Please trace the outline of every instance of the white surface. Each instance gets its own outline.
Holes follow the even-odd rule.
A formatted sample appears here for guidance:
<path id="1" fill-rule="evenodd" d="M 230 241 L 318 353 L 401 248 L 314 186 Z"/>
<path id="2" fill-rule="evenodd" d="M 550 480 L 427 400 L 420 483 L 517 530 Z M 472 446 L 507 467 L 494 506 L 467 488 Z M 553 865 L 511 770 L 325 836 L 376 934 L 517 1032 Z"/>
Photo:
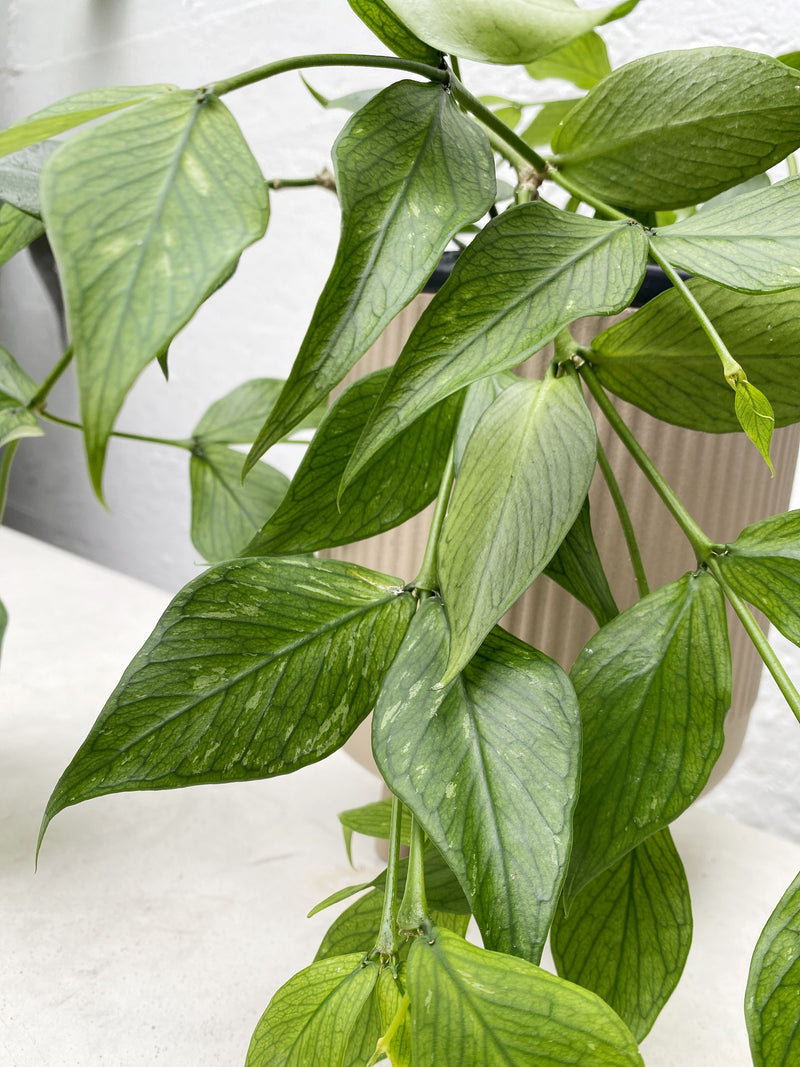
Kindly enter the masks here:
<path id="1" fill-rule="evenodd" d="M 292 776 L 261 782 L 101 798 L 60 813 L 47 832 L 37 875 L 33 870 L 34 844 L 46 798 L 127 663 L 167 603 L 163 593 L 11 531 L 0 530 L 1 585 L 11 616 L 0 672 L 0 1058 L 1 1067 L 132 1067 L 161 1063 L 174 1067 L 235 1067 L 243 1062 L 250 1034 L 275 988 L 311 960 L 332 913 L 305 920 L 309 908 L 333 890 L 373 875 L 375 854 L 365 841 L 361 855 L 367 870 L 352 871 L 345 860 L 335 812 L 378 798 L 377 781 L 342 753 Z M 695 939 L 683 982 L 642 1048 L 648 1067 L 746 1067 L 749 1059 L 741 1005 L 751 951 L 765 921 L 800 866 L 800 847 L 705 812 L 691 811 L 674 826 L 694 897 Z"/>

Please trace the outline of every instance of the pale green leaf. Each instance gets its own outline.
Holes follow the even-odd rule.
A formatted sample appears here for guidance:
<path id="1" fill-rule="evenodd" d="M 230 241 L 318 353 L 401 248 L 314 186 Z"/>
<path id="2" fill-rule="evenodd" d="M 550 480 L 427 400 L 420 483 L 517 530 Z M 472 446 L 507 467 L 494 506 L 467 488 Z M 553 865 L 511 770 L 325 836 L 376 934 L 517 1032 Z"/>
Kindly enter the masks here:
<path id="1" fill-rule="evenodd" d="M 551 934 L 551 946 L 559 975 L 597 994 L 621 1016 L 639 1042 L 645 1037 L 679 981 L 689 952 L 692 936 L 691 903 L 686 875 L 668 829 L 663 829 L 649 837 L 584 888 L 571 903 L 568 915 L 558 910 Z"/>
<path id="2" fill-rule="evenodd" d="M 395 580 L 350 564 L 310 559 L 245 559 L 213 567 L 185 587 L 168 607 L 148 641 L 133 660 L 74 759 L 60 779 L 47 806 L 42 832 L 53 815 L 68 805 L 112 792 L 176 787 L 211 782 L 251 780 L 286 773 L 323 758 L 340 747 L 372 707 L 383 676 L 403 638 L 415 602 Z"/>
<path id="3" fill-rule="evenodd" d="M 658 53 L 626 64 L 596 85 L 572 111 L 554 139 L 555 162 L 565 175 L 595 196 L 636 210 L 659 210 L 697 204 L 779 162 L 800 144 L 800 115 L 797 73 L 771 57 L 734 48 L 709 47 Z"/>
<path id="4" fill-rule="evenodd" d="M 355 809 L 351 809 L 340 813 L 338 817 L 343 827 L 363 835 L 388 840 L 390 835 L 392 800 L 383 800 Z M 402 813 L 400 838 L 403 844 L 409 845 L 410 839 L 411 815 L 405 808 Z"/>
<path id="5" fill-rule="evenodd" d="M 335 919 L 324 936 L 315 956 L 315 961 L 332 958 L 350 953 L 360 953 L 362 958 L 374 947 L 380 928 L 384 894 L 381 889 L 371 888 L 370 892 L 361 897 L 350 905 Z M 351 887 L 355 893 L 357 887 Z M 315 911 L 321 910 L 318 905 Z"/>
<path id="6" fill-rule="evenodd" d="M 448 633 L 444 613 L 437 597 L 422 602 L 383 684 L 373 717 L 373 753 L 386 783 L 410 809 L 458 876 L 487 946 L 532 960 L 539 960 L 564 877 L 570 846 L 570 819 L 577 791 L 580 743 L 579 713 L 568 678 L 555 663 L 500 629 L 494 630 L 461 676 L 445 688 L 435 688 L 447 659 Z"/>
<path id="7" fill-rule="evenodd" d="M 218 98 L 184 90 L 157 97 L 78 134 L 51 157 L 43 172 L 41 191 L 45 222 L 61 275 L 78 374 L 87 451 L 93 483 L 99 494 L 107 440 L 125 395 L 144 366 L 159 355 L 206 297 L 227 277 L 243 249 L 264 234 L 268 215 L 266 184 L 232 116 Z"/>
<path id="8" fill-rule="evenodd" d="M 736 593 L 765 613 L 772 623 L 790 640 L 800 645 L 800 510 L 762 520 L 745 528 L 735 542 L 727 546 L 718 561 L 726 581 Z"/>
<path id="9" fill-rule="evenodd" d="M 0 156 L 8 155 L 30 145 L 53 137 L 58 134 L 111 112 L 137 104 L 158 95 L 173 91 L 174 85 L 156 85 L 116 87 L 88 90 L 67 97 L 15 123 L 0 133 Z"/>
<path id="10" fill-rule="evenodd" d="M 467 444 L 481 416 L 500 394 L 505 389 L 519 381 L 519 377 L 510 370 L 487 378 L 480 379 L 472 384 L 466 389 L 457 427 L 454 448 L 454 460 L 456 472 L 460 467 Z"/>
<path id="11" fill-rule="evenodd" d="M 371 1059 L 383 1030 L 382 1017 L 377 992 L 377 987 L 384 973 L 390 974 L 389 970 L 379 971 L 378 978 L 362 1008 L 360 1013 L 349 1035 L 344 1056 L 341 1061 L 341 1067 L 364 1067 Z M 319 1050 L 316 1057 L 319 1058 Z"/>
<path id="12" fill-rule="evenodd" d="M 721 372 L 719 358 L 700 324 L 676 290 L 670 290 L 657 297 L 631 316 L 600 334 L 592 343 L 591 363 L 604 387 L 662 420 L 693 429 L 716 433 L 739 431 L 734 395 Z M 774 294 L 750 295 L 737 293 L 698 278 L 687 284 L 747 374 L 771 399 L 777 427 L 800 421 L 800 331 L 796 328 L 800 312 L 800 294 L 796 289 Z"/>
<path id="13" fill-rule="evenodd" d="M 0 159 L 0 199 L 35 218 L 40 218 L 42 213 L 40 193 L 41 174 L 45 164 L 59 146 L 54 142 L 49 141 L 40 144 L 36 144 Z"/>
<path id="14" fill-rule="evenodd" d="M 787 890 L 761 933 L 752 958 L 745 997 L 745 1011 L 754 1067 L 789 1067 L 800 1058 L 800 1031 L 798 1009 L 800 998 L 800 874 Z"/>
<path id="15" fill-rule="evenodd" d="M 0 347 L 0 397 L 16 400 L 23 404 L 27 404 L 34 396 L 38 388 L 36 383 L 19 364 L 10 353 Z"/>
<path id="16" fill-rule="evenodd" d="M 250 1043 L 245 1067 L 307 1067 L 318 1060 L 320 1051 L 324 1050 L 326 1064 L 335 1067 L 342 1065 L 351 1032 L 378 978 L 379 967 L 376 963 L 363 964 L 363 955 L 355 953 L 316 962 L 298 973 L 277 991 L 257 1026 Z"/>
<path id="17" fill-rule="evenodd" d="M 744 380 L 736 382 L 735 397 L 735 413 L 743 430 L 758 449 L 773 474 L 774 470 L 770 457 L 770 444 L 775 424 L 775 417 L 771 404 L 765 395 L 748 381 Z"/>
<path id="18" fill-rule="evenodd" d="M 380 89 L 369 89 L 352 92 L 336 98 L 330 98 L 326 97 L 309 83 L 306 78 L 301 75 L 301 80 L 309 92 L 320 105 L 327 109 L 341 109 L 354 112 L 360 109 L 380 91 Z"/>
<path id="19" fill-rule="evenodd" d="M 554 976 L 525 961 L 473 946 L 447 931 L 439 930 L 432 944 L 422 937 L 412 944 L 406 972 L 406 983 L 411 1002 L 412 1045 L 415 1064 L 430 1065 L 441 1063 L 441 1050 L 447 1049 L 448 1063 L 462 1067 L 625 1067 L 645 1067 L 629 1029 L 597 995 Z"/>
<path id="20" fill-rule="evenodd" d="M 347 470 L 348 483 L 369 458 L 437 402 L 471 383 L 518 365 L 552 339 L 562 327 L 585 315 L 612 314 L 626 307 L 639 287 L 646 267 L 647 241 L 642 227 L 621 222 L 607 222 L 566 213 L 538 200 L 510 208 L 486 226 L 456 261 L 449 281 L 429 305 L 406 344 Z"/>
<path id="21" fill-rule="evenodd" d="M 465 666 L 488 632 L 546 566 L 576 520 L 593 477 L 596 454 L 596 429 L 574 374 L 558 378 L 550 375 L 543 381 L 520 381 L 504 390 L 482 416 L 467 445 L 439 543 L 439 578 L 450 630 L 450 654 L 443 682 L 448 682 Z"/>
<path id="22" fill-rule="evenodd" d="M 423 288 L 453 234 L 485 213 L 494 201 L 496 186 L 493 158 L 485 135 L 462 111 L 441 85 L 399 81 L 377 95 L 347 123 L 334 145 L 334 165 L 342 212 L 342 231 L 336 259 L 281 397 L 260 433 L 250 453 L 251 463 L 287 431 L 309 410 L 324 399 L 397 314 Z"/>
<path id="23" fill-rule="evenodd" d="M 529 125 L 520 134 L 523 140 L 532 147 L 549 149 L 557 129 L 574 106 L 578 98 L 551 101 L 543 105 Z"/>
<path id="24" fill-rule="evenodd" d="M 449 398 L 376 455 L 339 498 L 338 491 L 344 471 L 389 374 L 388 369 L 368 374 L 349 387 L 331 408 L 304 455 L 281 506 L 245 548 L 248 555 L 290 554 L 350 543 L 393 528 L 425 508 L 437 495 L 458 418 L 460 397 Z"/>
<path id="25" fill-rule="evenodd" d="M 20 438 L 42 436 L 43 432 L 35 413 L 26 406 L 36 393 L 37 385 L 19 365 L 12 355 L 0 347 L 0 447 Z"/>
<path id="26" fill-rule="evenodd" d="M 396 56 L 430 64 L 438 68 L 441 60 L 439 50 L 422 41 L 410 31 L 383 0 L 347 0 L 351 8 L 365 24 Z"/>
<path id="27" fill-rule="evenodd" d="M 417 36 L 440 50 L 473 60 L 504 64 L 530 63 L 555 51 L 595 27 L 619 18 L 633 10 L 639 0 L 631 0 L 588 10 L 579 7 L 571 0 L 386 0 L 387 5 Z"/>
<path id="28" fill-rule="evenodd" d="M 191 516 L 191 537 L 195 548 L 206 561 L 217 562 L 240 555 L 253 537 L 279 506 L 289 486 L 289 480 L 282 472 L 262 462 L 257 463 L 243 483 L 242 478 L 244 454 L 226 446 L 196 442 L 190 460 Z"/>
<path id="29" fill-rule="evenodd" d="M 659 230 L 651 239 L 655 248 L 674 265 L 740 292 L 770 292 L 800 286 L 800 177 L 793 177 L 764 189 L 742 194 L 712 207 L 708 206 L 691 217 Z"/>
<path id="30" fill-rule="evenodd" d="M 591 524 L 589 501 L 587 497 L 575 521 L 555 554 L 544 570 L 545 574 L 577 599 L 591 611 L 600 627 L 618 614 L 618 609 L 610 589 L 594 539 Z"/>
<path id="31" fill-rule="evenodd" d="M 384 1034 L 388 1032 L 394 1022 L 395 1027 L 389 1043 L 389 1051 L 392 1067 L 413 1067 L 410 1015 L 404 996 L 406 992 L 405 979 L 406 966 L 402 963 L 398 970 L 398 977 L 394 976 L 389 968 L 384 969 L 379 978 L 376 991 L 379 1001 Z M 396 1024 L 399 1013 L 402 1022 Z"/>
<path id="32" fill-rule="evenodd" d="M 3 203 L 0 207 L 0 265 L 4 264 L 20 251 L 30 245 L 33 241 L 44 233 L 44 227 L 40 220 L 16 208 L 8 203 Z"/>
<path id="33" fill-rule="evenodd" d="M 201 418 L 194 429 L 193 436 L 204 444 L 242 445 L 251 443 L 258 432 L 265 416 L 273 406 L 283 386 L 283 379 L 259 378 L 244 382 L 211 405 Z"/>
<path id="34" fill-rule="evenodd" d="M 570 673 L 580 702 L 583 731 L 583 755 L 581 789 L 574 819 L 573 849 L 564 892 L 568 904 L 588 882 L 618 861 L 651 834 L 669 824 L 699 795 L 723 746 L 723 722 L 731 700 L 731 667 L 724 599 L 720 587 L 707 572 L 701 571 L 652 592 L 604 626 L 582 650 Z"/>
<path id="35" fill-rule="evenodd" d="M 611 67 L 605 42 L 595 31 L 590 31 L 573 40 L 569 44 L 526 66 L 527 73 L 534 79 L 559 78 L 570 82 L 579 88 L 588 90 L 604 77 L 611 73 Z"/>

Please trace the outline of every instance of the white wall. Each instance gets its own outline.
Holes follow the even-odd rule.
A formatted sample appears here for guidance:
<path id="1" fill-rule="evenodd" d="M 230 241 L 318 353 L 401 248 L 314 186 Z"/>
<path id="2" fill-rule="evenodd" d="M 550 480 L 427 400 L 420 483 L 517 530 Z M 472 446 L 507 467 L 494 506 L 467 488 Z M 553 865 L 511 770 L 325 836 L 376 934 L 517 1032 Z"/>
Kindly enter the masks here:
<path id="1" fill-rule="evenodd" d="M 91 86 L 169 81 L 192 87 L 289 54 L 336 51 L 383 51 L 342 0 L 62 0 L 0 0 L 6 35 L 0 75 L 0 121 L 4 125 L 60 97 Z M 235 279 L 210 300 L 172 345 L 169 386 L 154 367 L 144 375 L 124 409 L 118 428 L 162 436 L 186 436 L 210 402 L 248 377 L 287 374 L 333 257 L 339 225 L 335 199 L 321 189 L 274 193 L 268 238 L 245 253 Z M 182 452 L 112 441 L 106 473 L 108 513 L 94 499 L 87 483 L 80 439 L 72 432 L 55 429 L 43 440 L 25 441 L 14 468 L 7 523 L 171 590 L 196 573 L 197 556 L 190 543 L 187 456 Z M 643 0 L 630 18 L 605 30 L 614 64 L 660 49 L 724 43 L 776 53 L 800 47 L 800 21 L 795 0 L 753 5 L 745 0 Z M 346 115 L 319 109 L 294 73 L 231 95 L 226 100 L 238 118 L 267 177 L 310 176 L 328 162 L 330 144 Z M 800 839 L 800 805 L 793 785 L 800 756 L 800 729 L 767 684 L 755 711 L 755 724 L 738 767 L 708 802 L 758 825 L 774 825 Z M 25 256 L 0 272 L 0 341 L 36 376 L 43 376 L 61 352 L 55 320 Z M 512 70 L 468 65 L 464 75 L 473 89 L 529 96 L 530 82 Z M 386 81 L 374 72 L 329 69 L 312 72 L 309 79 L 329 96 Z M 52 411 L 76 417 L 75 389 L 66 381 L 52 394 Z M 798 652 L 784 647 L 795 677 L 800 680 Z M 543 91 L 555 96 L 559 86 L 543 85 Z"/>

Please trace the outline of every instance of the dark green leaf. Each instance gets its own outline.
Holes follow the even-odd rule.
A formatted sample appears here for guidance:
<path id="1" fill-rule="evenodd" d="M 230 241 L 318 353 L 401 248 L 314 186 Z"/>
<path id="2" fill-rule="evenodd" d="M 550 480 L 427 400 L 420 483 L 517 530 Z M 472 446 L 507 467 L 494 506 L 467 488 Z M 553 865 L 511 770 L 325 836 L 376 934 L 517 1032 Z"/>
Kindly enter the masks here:
<path id="1" fill-rule="evenodd" d="M 592 343 L 592 364 L 601 383 L 614 393 L 666 422 L 709 432 L 732 432 L 740 429 L 734 408 L 734 394 L 721 372 L 719 358 L 701 326 L 676 290 L 661 295 L 630 317 L 600 334 Z M 800 333 L 796 327 L 800 313 L 800 293 L 796 290 L 766 295 L 739 294 L 699 279 L 687 283 L 745 371 L 771 399 L 777 427 L 800 421 Z"/>
<path id="2" fill-rule="evenodd" d="M 551 945 L 559 975 L 597 994 L 621 1016 L 639 1042 L 644 1038 L 676 986 L 688 956 L 692 935 L 691 901 L 685 873 L 668 828 L 650 836 L 582 890 L 570 906 L 569 915 L 557 912 L 551 935 Z"/>
<path id="3" fill-rule="evenodd" d="M 446 1049 L 449 1063 L 463 1067 L 573 1067 L 580 1065 L 601 1067 L 644 1067 L 632 1035 L 612 1010 L 597 995 L 556 977 L 523 960 L 475 947 L 446 931 L 439 930 L 433 944 L 422 938 L 412 944 L 405 976 L 411 1002 L 411 1028 L 414 1063 L 429 1065 L 441 1063 L 441 1050 Z"/>
<path id="4" fill-rule="evenodd" d="M 777 57 L 780 61 L 793 68 L 800 69 L 800 51 L 794 51 L 780 55 Z"/>
<path id="5" fill-rule="evenodd" d="M 371 837 L 388 840 L 390 835 L 392 800 L 383 800 L 355 809 L 351 809 L 340 813 L 338 817 L 343 826 L 354 832 Z M 401 841 L 405 844 L 409 844 L 410 838 L 411 815 L 405 809 L 402 814 L 401 827 Z"/>
<path id="6" fill-rule="evenodd" d="M 422 41 L 406 27 L 383 0 L 347 0 L 351 7 L 361 20 L 394 54 L 407 59 L 415 60 L 438 67 L 441 59 L 439 51 Z"/>
<path id="7" fill-rule="evenodd" d="M 427 506 L 438 492 L 460 408 L 460 397 L 449 398 L 375 456 L 338 500 L 337 495 L 345 468 L 388 377 L 389 369 L 364 376 L 347 389 L 328 413 L 303 458 L 281 506 L 246 548 L 247 555 L 291 554 L 351 543 L 397 526 Z"/>
<path id="8" fill-rule="evenodd" d="M 557 129 L 571 109 L 576 105 L 577 98 L 552 101 L 544 104 L 531 122 L 521 133 L 521 137 L 526 143 L 535 148 L 550 148 L 554 136 Z"/>
<path id="9" fill-rule="evenodd" d="M 800 285 L 800 226 L 796 223 L 800 212 L 800 177 L 793 177 L 764 189 L 742 194 L 712 207 L 707 207 L 690 217 L 658 231 L 652 239 L 655 248 L 672 263 L 692 273 L 741 292 L 766 292 L 782 290 Z"/>
<path id="10" fill-rule="evenodd" d="M 764 612 L 773 624 L 790 640 L 800 646 L 800 510 L 763 520 L 747 527 L 718 560 L 726 581 L 736 593 Z"/>
<path id="11" fill-rule="evenodd" d="M 307 1067 L 318 1060 L 320 1051 L 324 1050 L 325 1062 L 332 1067 L 342 1064 L 348 1045 L 349 1037 L 378 978 L 379 968 L 377 964 L 362 965 L 363 957 L 358 953 L 315 962 L 297 974 L 278 990 L 256 1028 L 247 1054 L 246 1067 Z"/>
<path id="12" fill-rule="evenodd" d="M 562 327 L 585 315 L 614 313 L 628 306 L 640 283 L 646 266 L 647 240 L 640 226 L 597 220 L 566 213 L 539 201 L 512 207 L 488 224 L 458 259 L 448 282 L 427 308 L 404 349 L 348 469 L 347 480 L 351 480 L 368 458 L 439 401 L 477 380 L 518 365 L 554 337 Z"/>
<path id="13" fill-rule="evenodd" d="M 262 462 L 257 463 L 243 483 L 242 478 L 244 455 L 236 450 L 220 445 L 197 443 L 190 458 L 191 512 L 191 535 L 194 546 L 206 561 L 215 562 L 233 558 L 241 553 L 254 535 L 281 503 L 289 486 L 289 479 L 280 471 Z"/>
<path id="14" fill-rule="evenodd" d="M 445 616 L 437 597 L 422 602 L 381 690 L 373 717 L 373 752 L 385 781 L 412 811 L 459 878 L 487 946 L 532 960 L 540 958 L 565 872 L 570 846 L 570 818 L 576 795 L 580 745 L 579 713 L 566 674 L 552 661 L 501 630 L 495 630 L 460 677 L 447 688 L 434 688 L 446 663 L 448 638 Z"/>
<path id="15" fill-rule="evenodd" d="M 560 78 L 570 82 L 579 88 L 588 90 L 604 77 L 611 73 L 611 67 L 605 42 L 596 32 L 590 31 L 575 39 L 565 46 L 526 67 L 528 74 L 535 79 Z"/>
<path id="16" fill-rule="evenodd" d="M 491 628 L 545 567 L 577 518 L 593 475 L 596 452 L 596 430 L 574 374 L 559 378 L 549 375 L 544 381 L 522 380 L 504 390 L 482 416 L 467 445 L 439 545 L 439 578 L 450 630 L 450 654 L 443 682 L 449 682 L 466 664 Z"/>
<path id="17" fill-rule="evenodd" d="M 84 91 L 65 98 L 15 123 L 0 134 L 0 156 L 4 156 L 24 148 L 29 145 L 51 138 L 58 134 L 111 112 L 137 104 L 158 95 L 175 90 L 169 85 L 116 87 Z"/>
<path id="18" fill-rule="evenodd" d="M 334 165 L 342 212 L 342 231 L 336 259 L 281 397 L 255 442 L 249 458 L 252 462 L 330 392 L 397 314 L 423 288 L 451 237 L 463 226 L 478 219 L 494 202 L 496 184 L 493 159 L 486 137 L 439 84 L 399 81 L 380 93 L 347 122 L 334 147 Z"/>
<path id="19" fill-rule="evenodd" d="M 10 204 L 4 203 L 0 208 L 0 265 L 4 264 L 43 233 L 44 227 L 40 220 L 21 211 Z"/>
<path id="20" fill-rule="evenodd" d="M 576 519 L 556 553 L 543 572 L 587 607 L 593 614 L 600 627 L 618 614 L 618 609 L 610 589 L 597 549 L 592 532 L 588 496 Z"/>
<path id="21" fill-rule="evenodd" d="M 457 4 L 440 0 L 386 0 L 388 6 L 417 35 L 442 51 L 473 60 L 504 64 L 530 63 L 552 53 L 595 27 L 622 17 L 633 10 L 639 0 L 631 0 L 589 10 L 581 9 L 571 0 L 461 0 Z"/>
<path id="22" fill-rule="evenodd" d="M 580 797 L 575 811 L 573 848 L 564 896 L 569 904 L 582 887 L 626 855 L 632 848 L 676 818 L 700 793 L 723 745 L 723 721 L 731 699 L 731 668 L 724 598 L 716 581 L 704 571 L 657 589 L 611 621 L 589 641 L 570 672 L 580 703 L 583 726 L 583 758 Z"/>
<path id="23" fill-rule="evenodd" d="M 797 73 L 768 56 L 733 48 L 711 47 L 659 53 L 628 63 L 600 82 L 572 111 L 555 138 L 556 164 L 570 179 L 598 197 L 639 210 L 660 210 L 696 204 L 774 165 L 800 144 L 800 110 L 798 106 Z"/>
<path id="24" fill-rule="evenodd" d="M 214 567 L 185 587 L 166 610 L 154 632 L 131 663 L 86 740 L 57 785 L 46 810 L 42 831 L 56 812 L 73 803 L 112 792 L 264 778 L 288 772 L 322 758 L 339 748 L 371 709 L 387 667 L 401 643 L 414 603 L 395 580 L 350 564 L 310 559 L 247 559 Z"/>
<path id="25" fill-rule="evenodd" d="M 40 144 L 36 144 L 0 159 L 0 199 L 33 217 L 38 218 L 42 215 L 40 196 L 40 184 L 43 167 L 58 147 L 57 143 L 48 141 Z"/>
<path id="26" fill-rule="evenodd" d="M 79 379 L 86 444 L 93 483 L 98 494 L 108 437 L 125 395 L 144 366 L 159 355 L 205 299 L 229 273 L 244 248 L 264 234 L 268 215 L 266 184 L 231 114 L 218 99 L 188 90 L 159 96 L 78 134 L 52 156 L 42 174 L 41 195 L 47 228 L 62 278 Z"/>
<path id="27" fill-rule="evenodd" d="M 756 446 L 773 474 L 774 470 L 770 457 L 770 444 L 775 424 L 774 412 L 770 403 L 764 394 L 748 381 L 744 380 L 736 382 L 735 397 L 735 412 L 742 429 Z"/>
<path id="28" fill-rule="evenodd" d="M 800 998 L 800 874 L 789 887 L 769 919 L 757 943 L 751 963 L 745 999 L 745 1010 L 754 1067 L 788 1067 L 797 1062 L 800 1055 L 800 1028 L 798 1024 L 798 1002 Z"/>

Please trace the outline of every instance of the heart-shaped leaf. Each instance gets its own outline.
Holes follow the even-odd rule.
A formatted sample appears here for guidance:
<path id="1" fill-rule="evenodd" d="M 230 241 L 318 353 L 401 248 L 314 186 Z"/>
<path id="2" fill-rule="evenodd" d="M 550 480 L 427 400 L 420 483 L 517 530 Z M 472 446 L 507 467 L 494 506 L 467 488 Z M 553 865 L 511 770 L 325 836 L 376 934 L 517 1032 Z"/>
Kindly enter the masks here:
<path id="1" fill-rule="evenodd" d="M 415 60 L 438 67 L 442 58 L 438 50 L 420 40 L 401 21 L 383 0 L 348 0 L 350 7 L 367 26 L 394 54 L 407 59 Z"/>

